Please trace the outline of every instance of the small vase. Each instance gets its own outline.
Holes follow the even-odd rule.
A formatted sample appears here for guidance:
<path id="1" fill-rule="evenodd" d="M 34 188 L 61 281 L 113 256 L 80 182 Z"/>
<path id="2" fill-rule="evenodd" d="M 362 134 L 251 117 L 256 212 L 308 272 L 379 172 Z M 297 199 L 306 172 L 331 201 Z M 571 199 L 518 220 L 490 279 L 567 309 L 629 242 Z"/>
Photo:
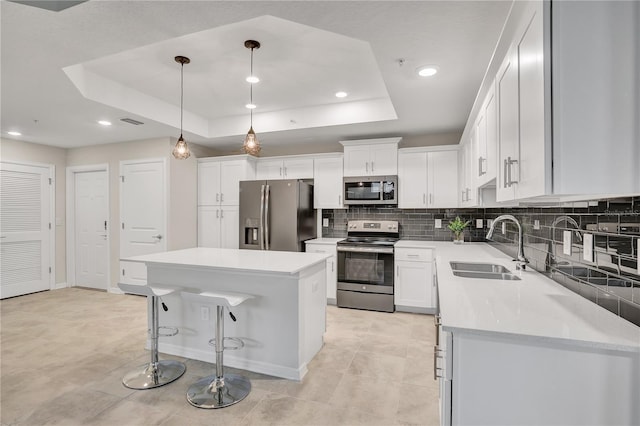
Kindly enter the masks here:
<path id="1" fill-rule="evenodd" d="M 460 233 L 458 234 L 454 234 L 453 244 L 463 244 L 464 240 L 464 233 Z"/>

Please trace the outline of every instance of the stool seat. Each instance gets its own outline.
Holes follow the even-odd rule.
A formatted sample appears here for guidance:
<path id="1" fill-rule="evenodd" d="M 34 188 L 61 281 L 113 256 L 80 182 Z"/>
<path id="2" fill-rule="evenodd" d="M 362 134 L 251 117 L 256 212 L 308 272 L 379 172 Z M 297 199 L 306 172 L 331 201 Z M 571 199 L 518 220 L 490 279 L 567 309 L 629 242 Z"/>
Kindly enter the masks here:
<path id="1" fill-rule="evenodd" d="M 199 408 L 223 408 L 234 404 L 242 400 L 250 393 L 251 383 L 248 378 L 237 374 L 224 374 L 223 368 L 224 336 L 224 322 L 223 309 L 227 308 L 232 319 L 236 321 L 235 317 L 231 312 L 231 308 L 237 306 L 254 297 L 248 294 L 231 292 L 208 291 L 196 293 L 182 291 L 181 295 L 184 299 L 192 302 L 206 304 L 213 304 L 217 306 L 215 341 L 216 363 L 216 374 L 205 377 L 190 386 L 187 392 L 187 399 L 190 404 Z M 227 349 L 239 349 L 243 347 L 244 343 L 238 347 Z M 240 339 L 232 338 L 225 338 L 235 340 L 240 341 Z"/>
<path id="2" fill-rule="evenodd" d="M 169 327 L 159 327 L 159 307 L 158 301 L 160 297 L 165 296 L 181 289 L 180 287 L 154 287 L 146 285 L 118 283 L 119 288 L 126 293 L 143 296 L 150 298 L 151 320 L 151 325 L 149 329 L 151 344 L 151 348 L 150 353 L 151 359 L 150 363 L 140 366 L 125 375 L 122 381 L 124 386 L 128 388 L 141 390 L 159 387 L 175 381 L 183 375 L 186 370 L 185 364 L 178 361 L 158 359 L 158 336 L 172 336 L 178 333 L 177 328 L 173 333 L 160 335 L 159 328 L 171 328 Z"/>

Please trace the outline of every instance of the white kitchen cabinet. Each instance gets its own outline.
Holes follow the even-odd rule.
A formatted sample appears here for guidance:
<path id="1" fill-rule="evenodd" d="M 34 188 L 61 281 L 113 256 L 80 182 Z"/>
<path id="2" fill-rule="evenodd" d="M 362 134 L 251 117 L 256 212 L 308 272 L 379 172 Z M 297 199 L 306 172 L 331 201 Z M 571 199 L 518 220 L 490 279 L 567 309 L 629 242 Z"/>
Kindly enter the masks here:
<path id="1" fill-rule="evenodd" d="M 497 134 L 497 114 L 495 94 L 495 89 L 492 84 L 487 94 L 475 124 L 477 139 L 477 186 L 481 187 L 494 181 L 496 177 Z"/>
<path id="2" fill-rule="evenodd" d="M 312 253 L 324 253 L 332 255 L 326 261 L 327 274 L 326 277 L 327 299 L 327 304 L 336 305 L 337 289 L 337 241 L 340 239 L 319 239 L 316 240 L 305 241 L 305 251 Z"/>
<path id="3" fill-rule="evenodd" d="M 339 142 L 344 146 L 344 176 L 367 176 L 398 175 L 398 169 L 397 159 L 398 149 L 398 144 L 402 138 L 386 138 L 382 139 L 375 139 L 351 141 L 343 141 Z"/>
<path id="4" fill-rule="evenodd" d="M 233 248 L 237 249 L 239 246 L 239 206 L 198 206 L 198 247 L 223 248 Z"/>
<path id="5" fill-rule="evenodd" d="M 473 207 L 477 205 L 477 188 L 475 176 L 476 172 L 476 153 L 475 155 L 476 134 L 474 130 L 471 138 L 462 144 L 460 149 L 459 170 L 459 180 L 460 184 L 459 189 L 460 207 Z"/>
<path id="6" fill-rule="evenodd" d="M 256 179 L 312 179 L 314 168 L 314 158 L 305 156 L 291 156 L 289 157 L 263 158 L 258 160 L 256 171 Z"/>
<path id="7" fill-rule="evenodd" d="M 343 199 L 343 154 L 328 156 L 320 156 L 315 158 L 313 167 L 314 183 L 314 209 L 329 209 L 344 208 Z"/>
<path id="8" fill-rule="evenodd" d="M 434 265 L 433 249 L 418 247 L 399 247 L 397 244 L 394 253 L 394 260 L 396 271 L 396 275 L 394 283 L 394 301 L 397 311 L 427 313 L 431 313 L 435 312 L 435 296 L 436 292 L 434 274 L 435 274 Z M 409 244 L 409 242 L 404 241 L 403 244 Z"/>
<path id="9" fill-rule="evenodd" d="M 450 208 L 458 206 L 458 154 L 457 149 L 453 150 L 449 146 L 442 150 L 431 147 L 427 149 L 421 148 L 410 148 L 398 150 L 398 180 L 399 208 Z"/>
<path id="10" fill-rule="evenodd" d="M 238 156 L 204 158 L 198 160 L 198 206 L 226 205 L 239 205 L 239 181 L 255 179 L 255 158 L 244 155 Z"/>

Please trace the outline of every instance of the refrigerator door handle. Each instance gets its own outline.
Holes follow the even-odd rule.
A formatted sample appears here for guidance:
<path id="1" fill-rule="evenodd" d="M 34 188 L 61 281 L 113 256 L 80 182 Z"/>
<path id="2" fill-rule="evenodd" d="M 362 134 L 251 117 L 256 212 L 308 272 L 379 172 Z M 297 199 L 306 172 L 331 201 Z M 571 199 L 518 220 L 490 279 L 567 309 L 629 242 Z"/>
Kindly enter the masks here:
<path id="1" fill-rule="evenodd" d="M 264 201 L 265 209 L 265 249 L 269 251 L 269 205 L 270 187 L 267 183 L 265 190 L 265 203 Z"/>
<path id="2" fill-rule="evenodd" d="M 265 250 L 264 243 L 265 240 L 264 235 L 264 216 L 265 194 L 265 185 L 262 185 L 261 188 L 260 212 L 259 225 L 259 240 L 260 250 Z"/>

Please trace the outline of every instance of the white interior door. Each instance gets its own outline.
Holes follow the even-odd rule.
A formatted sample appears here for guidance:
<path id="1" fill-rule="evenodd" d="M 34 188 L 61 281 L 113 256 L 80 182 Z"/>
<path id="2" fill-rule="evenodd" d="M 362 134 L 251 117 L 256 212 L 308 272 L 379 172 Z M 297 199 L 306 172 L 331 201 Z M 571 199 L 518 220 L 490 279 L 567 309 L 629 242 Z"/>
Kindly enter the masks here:
<path id="1" fill-rule="evenodd" d="M 52 187 L 50 179 L 51 169 L 45 166 L 41 167 L 0 162 L 0 299 L 51 289 L 51 279 L 50 245 L 51 239 L 51 201 Z"/>
<path id="2" fill-rule="evenodd" d="M 75 222 L 75 285 L 106 290 L 108 286 L 108 219 L 109 215 L 108 194 L 108 171 L 92 171 L 90 172 L 74 173 L 75 186 L 74 190 L 75 198 L 74 214 Z"/>
<path id="3" fill-rule="evenodd" d="M 121 218 L 120 253 L 120 258 L 149 254 L 166 251 L 167 246 L 166 239 L 167 198 L 166 183 L 166 164 L 164 159 L 154 159 L 132 162 L 121 162 L 120 205 Z M 121 281 L 129 283 L 146 284 L 146 269 L 143 263 L 127 262 L 121 262 Z"/>

